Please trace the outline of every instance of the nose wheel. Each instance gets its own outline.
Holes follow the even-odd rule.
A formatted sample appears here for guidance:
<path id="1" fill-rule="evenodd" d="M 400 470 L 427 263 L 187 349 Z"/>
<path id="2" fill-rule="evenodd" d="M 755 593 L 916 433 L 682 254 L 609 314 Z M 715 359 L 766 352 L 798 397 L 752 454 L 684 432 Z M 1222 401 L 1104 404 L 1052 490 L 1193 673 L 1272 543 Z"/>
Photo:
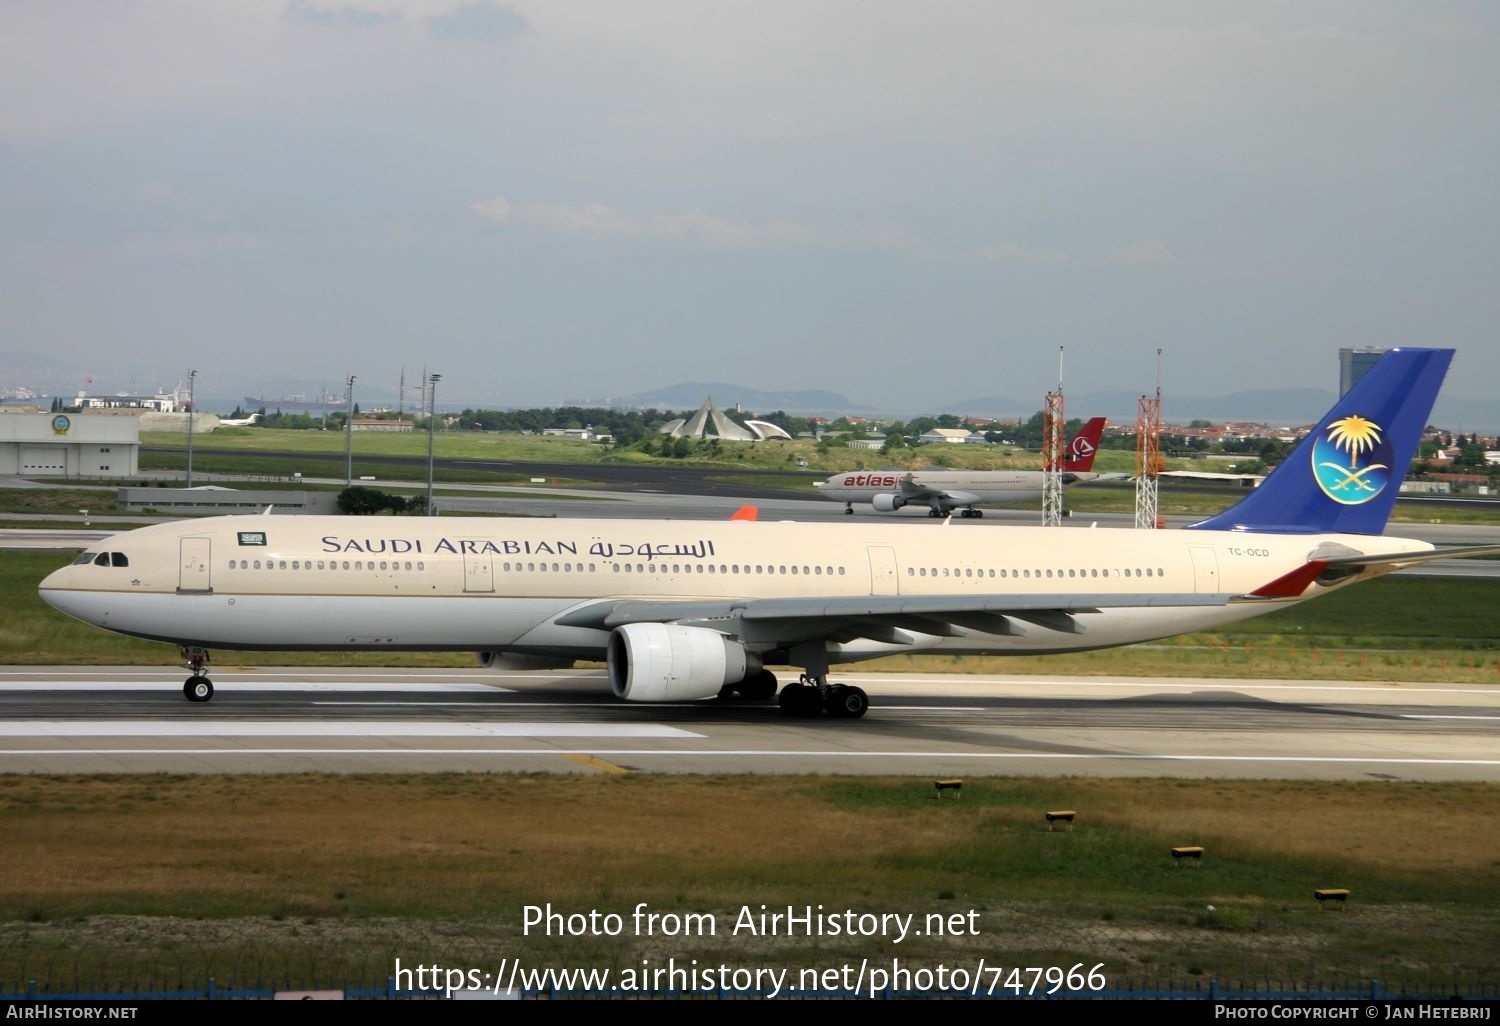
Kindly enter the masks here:
<path id="1" fill-rule="evenodd" d="M 210 660 L 209 651 L 200 646 L 180 646 L 181 654 L 192 675 L 185 681 L 183 689 L 184 696 L 189 702 L 200 703 L 208 702 L 214 695 L 214 686 L 203 670 Z"/>

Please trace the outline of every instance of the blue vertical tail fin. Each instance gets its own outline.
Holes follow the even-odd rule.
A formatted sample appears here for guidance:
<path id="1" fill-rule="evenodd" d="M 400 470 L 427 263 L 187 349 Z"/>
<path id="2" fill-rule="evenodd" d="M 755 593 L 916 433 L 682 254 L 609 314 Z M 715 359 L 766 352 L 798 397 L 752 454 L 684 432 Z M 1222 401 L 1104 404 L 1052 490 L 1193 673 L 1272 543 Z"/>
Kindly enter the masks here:
<path id="1" fill-rule="evenodd" d="M 1382 534 L 1401 484 L 1415 455 L 1454 351 L 1450 349 L 1390 349 L 1350 391 L 1343 396 L 1261 486 L 1226 511 L 1195 525 L 1191 529 L 1300 533 L 1328 533 Z"/>

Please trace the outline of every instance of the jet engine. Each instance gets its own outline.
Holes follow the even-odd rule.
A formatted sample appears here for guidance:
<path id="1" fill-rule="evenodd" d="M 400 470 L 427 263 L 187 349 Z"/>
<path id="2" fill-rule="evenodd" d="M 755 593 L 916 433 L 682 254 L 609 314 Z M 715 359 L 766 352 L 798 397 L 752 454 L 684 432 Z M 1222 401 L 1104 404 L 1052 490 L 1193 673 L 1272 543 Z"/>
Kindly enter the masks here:
<path id="1" fill-rule="evenodd" d="M 636 623 L 617 628 L 610 636 L 607 653 L 608 674 L 613 692 L 619 698 L 644 702 L 698 700 L 717 696 L 725 686 L 745 679 L 748 673 L 760 671 L 760 660 L 721 632 L 704 628 L 655 623 Z"/>
<path id="2" fill-rule="evenodd" d="M 872 499 L 872 505 L 875 510 L 881 512 L 891 512 L 899 509 L 906 505 L 907 501 L 899 495 L 891 493 L 878 493 Z"/>
<path id="3" fill-rule="evenodd" d="M 479 651 L 474 653 L 479 666 L 485 669 L 522 671 L 572 668 L 574 660 L 565 658 L 529 655 L 490 651 Z"/>

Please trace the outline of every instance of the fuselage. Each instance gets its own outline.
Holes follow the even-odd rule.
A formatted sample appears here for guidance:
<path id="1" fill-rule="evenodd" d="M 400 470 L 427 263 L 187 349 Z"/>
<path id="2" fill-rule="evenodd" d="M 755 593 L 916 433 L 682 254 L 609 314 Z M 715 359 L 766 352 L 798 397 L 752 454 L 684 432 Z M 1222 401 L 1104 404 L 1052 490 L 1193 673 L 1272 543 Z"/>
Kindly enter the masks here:
<path id="1" fill-rule="evenodd" d="M 889 471 L 856 471 L 835 475 L 817 485 L 821 497 L 842 502 L 871 502 L 881 494 L 962 494 L 968 501 L 990 503 L 1022 502 L 1038 499 L 1043 495 L 1045 475 L 1039 471 L 979 471 L 945 470 Z M 1067 472 L 1063 474 L 1063 483 L 1071 484 L 1094 480 L 1098 474 Z M 921 506 L 925 500 L 917 496 L 910 501 L 913 506 Z"/>
<path id="2" fill-rule="evenodd" d="M 43 580 L 39 592 L 49 604 L 82 620 L 128 635 L 212 648 L 476 650 L 601 659 L 610 632 L 555 621 L 601 600 L 667 601 L 848 598 L 862 596 L 1038 596 L 1041 606 L 1073 596 L 1085 608 L 1070 631 L 1033 623 L 1004 635 L 965 630 L 960 638 L 914 634 L 914 643 L 895 645 L 864 639 L 827 643 L 832 662 L 924 647 L 959 652 L 1032 653 L 1107 647 L 1213 627 L 1316 596 L 1361 578 L 1359 574 L 1273 601 L 1173 605 L 1172 596 L 1242 596 L 1304 565 L 1319 546 L 1373 554 L 1431 549 L 1409 539 L 1346 535 L 937 525 L 674 521 L 234 516 L 155 525 L 113 536 Z M 1161 596 L 1161 605 L 1109 608 L 1109 596 Z"/>

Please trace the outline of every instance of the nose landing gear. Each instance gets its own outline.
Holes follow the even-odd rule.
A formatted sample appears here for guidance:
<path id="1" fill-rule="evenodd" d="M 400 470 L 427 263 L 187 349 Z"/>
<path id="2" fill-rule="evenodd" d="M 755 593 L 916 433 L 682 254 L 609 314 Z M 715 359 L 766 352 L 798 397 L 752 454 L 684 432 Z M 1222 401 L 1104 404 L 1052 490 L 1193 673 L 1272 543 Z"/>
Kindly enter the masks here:
<path id="1" fill-rule="evenodd" d="M 185 681 L 183 689 L 184 696 L 189 702 L 202 703 L 211 700 L 214 693 L 214 686 L 203 670 L 210 660 L 209 651 L 199 646 L 180 646 L 180 652 L 192 675 Z"/>

